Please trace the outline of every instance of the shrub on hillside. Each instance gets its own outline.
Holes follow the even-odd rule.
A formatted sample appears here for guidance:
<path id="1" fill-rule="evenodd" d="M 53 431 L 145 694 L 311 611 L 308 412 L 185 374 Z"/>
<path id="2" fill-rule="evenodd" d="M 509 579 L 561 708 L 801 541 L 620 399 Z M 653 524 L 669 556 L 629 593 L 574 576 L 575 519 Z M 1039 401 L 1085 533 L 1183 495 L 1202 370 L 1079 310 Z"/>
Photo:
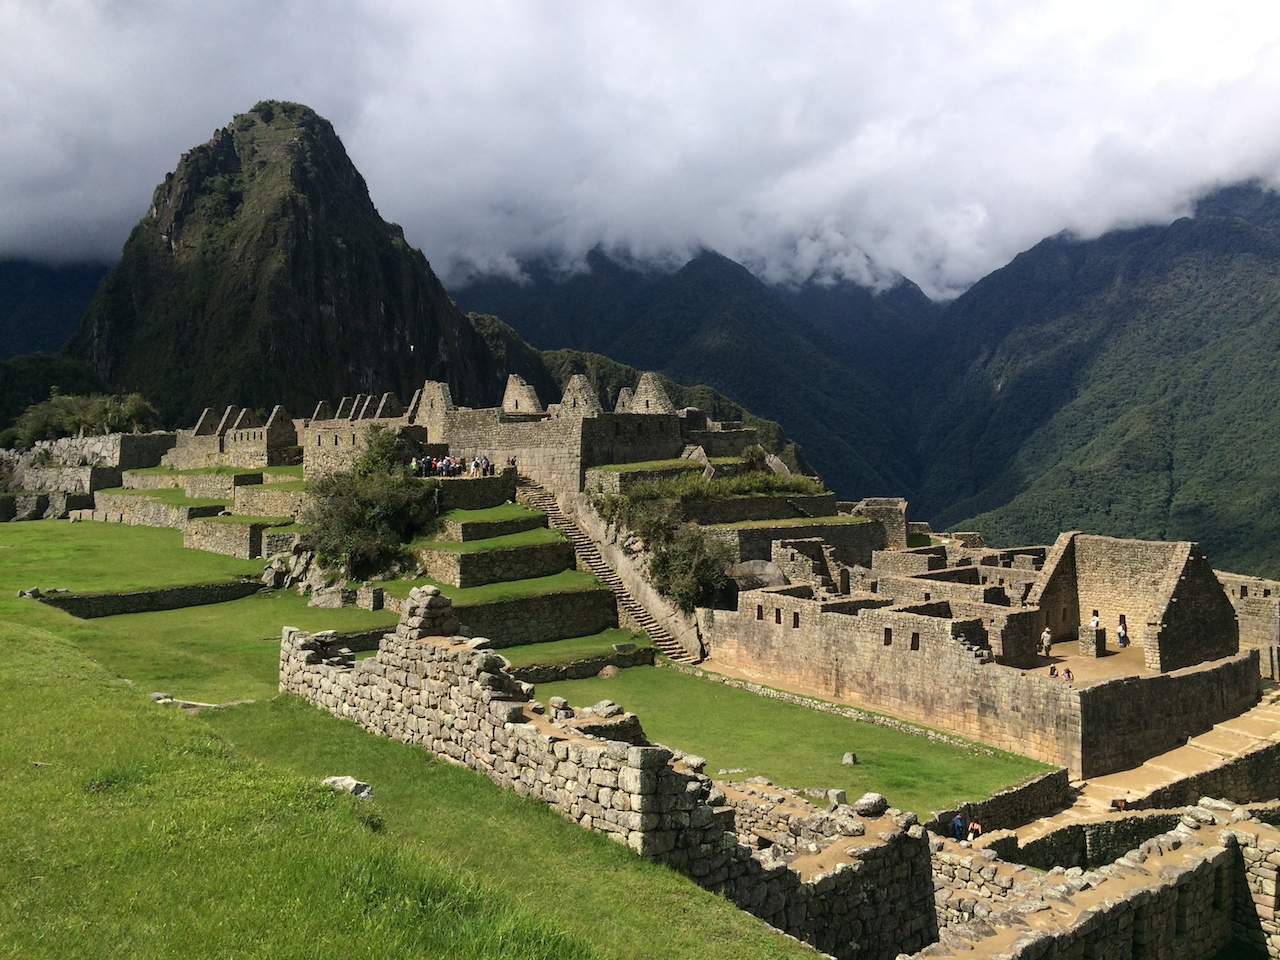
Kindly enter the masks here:
<path id="1" fill-rule="evenodd" d="M 373 425 L 368 433 L 366 451 L 349 472 L 332 473 L 313 484 L 314 504 L 302 520 L 308 525 L 311 543 L 324 566 L 340 569 L 347 577 L 364 580 L 387 571 L 395 564 L 406 559 L 405 545 L 434 526 L 437 515 L 437 482 L 415 478 L 402 463 L 409 446 L 399 434 Z"/>
<path id="2" fill-rule="evenodd" d="M 650 576 L 655 588 L 687 614 L 692 612 L 696 606 L 708 606 L 727 581 L 726 569 L 733 560 L 731 548 L 725 543 L 697 527 L 684 527 L 677 531 L 668 543 L 660 543 L 654 548 L 649 566 Z"/>
<path id="3" fill-rule="evenodd" d="M 123 396 L 112 396 L 97 394 L 84 396 L 59 394 L 56 389 L 49 400 L 29 406 L 16 421 L 7 439 L 18 449 L 29 449 L 35 442 L 79 435 L 96 435 L 121 432 L 142 432 L 158 429 L 161 424 L 158 412 L 144 397 L 136 393 Z"/>

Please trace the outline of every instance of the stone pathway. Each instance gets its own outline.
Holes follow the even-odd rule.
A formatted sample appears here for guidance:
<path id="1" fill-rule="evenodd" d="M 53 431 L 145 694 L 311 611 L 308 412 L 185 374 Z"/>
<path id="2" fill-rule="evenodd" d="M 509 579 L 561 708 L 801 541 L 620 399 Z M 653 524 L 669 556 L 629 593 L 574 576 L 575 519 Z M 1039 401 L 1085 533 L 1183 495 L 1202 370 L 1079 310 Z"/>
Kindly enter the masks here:
<path id="1" fill-rule="evenodd" d="M 660 651 L 670 659 L 683 663 L 697 663 L 688 653 L 630 592 L 616 572 L 601 555 L 594 543 L 573 520 L 563 513 L 553 493 L 531 479 L 521 475 L 518 482 L 517 495 L 519 500 L 546 513 L 550 526 L 564 534 L 572 545 L 581 567 L 587 569 L 610 588 L 617 598 L 619 608 L 635 623 L 648 633 Z"/>

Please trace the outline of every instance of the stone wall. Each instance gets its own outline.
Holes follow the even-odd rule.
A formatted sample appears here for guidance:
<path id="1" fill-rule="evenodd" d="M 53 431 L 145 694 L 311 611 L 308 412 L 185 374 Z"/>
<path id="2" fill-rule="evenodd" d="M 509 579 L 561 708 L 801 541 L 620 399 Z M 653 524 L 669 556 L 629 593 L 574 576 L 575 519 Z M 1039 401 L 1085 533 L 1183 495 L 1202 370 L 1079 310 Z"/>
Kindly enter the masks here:
<path id="1" fill-rule="evenodd" d="M 261 590 L 263 585 L 256 581 L 233 581 L 224 583 L 188 585 L 133 592 L 92 594 L 54 594 L 40 597 L 41 602 L 57 607 L 79 618 L 86 619 L 125 614 L 160 611 L 227 602 L 249 596 Z"/>
<path id="2" fill-rule="evenodd" d="M 118 487 L 121 482 L 121 470 L 110 466 L 51 466 L 28 466 L 22 472 L 20 480 L 23 489 L 35 491 L 54 491 L 76 494 L 90 494 L 98 490 Z"/>
<path id="3" fill-rule="evenodd" d="M 181 484 L 188 498 L 199 499 L 228 498 L 228 502 L 235 497 L 238 488 L 251 485 L 259 485 L 263 483 L 263 474 L 259 472 L 207 474 L 189 474 L 180 476 Z"/>
<path id="4" fill-rule="evenodd" d="M 700 772 L 704 762 L 663 748 L 584 735 L 582 721 L 603 733 L 614 727 L 638 731 L 634 718 L 592 719 L 563 705 L 544 717 L 529 701 L 531 690 L 512 678 L 501 656 L 422 631 L 447 631 L 452 618 L 445 599 L 416 590 L 395 634 L 384 636 L 377 657 L 352 663 L 309 635 L 285 627 L 281 644 L 280 687 L 379 734 L 422 746 L 483 773 L 504 787 L 541 800 L 588 829 L 600 831 L 647 858 L 671 866 L 775 926 L 837 957 L 889 960 L 905 950 L 918 950 L 936 938 L 927 840 L 920 826 L 901 827 L 885 816 L 870 821 L 858 836 L 831 871 L 803 874 L 737 840 L 733 808 L 724 805 L 724 792 Z"/>
<path id="5" fill-rule="evenodd" d="M 16 520 L 65 519 L 73 511 L 80 511 L 93 506 L 93 495 L 49 491 L 36 493 L 25 492 L 13 493 L 0 493 L 0 523 Z"/>
<path id="6" fill-rule="evenodd" d="M 494 583 L 549 576 L 574 567 L 576 558 L 572 546 L 566 541 L 561 541 L 506 548 L 464 552 L 421 548 L 414 551 L 420 565 L 428 577 L 437 582 L 450 584 L 462 588 Z"/>
<path id="7" fill-rule="evenodd" d="M 93 519 L 102 521 L 154 527 L 169 527 L 182 530 L 189 519 L 216 516 L 224 511 L 224 505 L 184 506 L 148 500 L 145 495 L 125 494 L 112 494 L 99 491 L 96 495 Z"/>
<path id="8" fill-rule="evenodd" d="M 245 559 L 253 559 L 271 555 L 281 550 L 268 551 L 264 546 L 266 532 L 273 529 L 271 524 L 258 522 L 237 522 L 231 519 L 221 518 L 191 519 L 186 522 L 183 532 L 183 547 Z M 286 533 L 291 547 L 296 532 Z M 273 541 L 272 546 L 278 546 L 279 542 Z"/>
<path id="9" fill-rule="evenodd" d="M 834 548 L 836 559 L 842 563 L 851 565 L 870 566 L 873 552 L 885 547 L 885 530 L 878 521 L 869 520 L 855 523 L 834 523 L 790 524 L 778 526 L 726 527 L 707 527 L 708 531 L 729 545 L 737 561 L 771 559 L 773 540 L 821 538 Z"/>
<path id="10" fill-rule="evenodd" d="M 1213 724 L 1237 716 L 1257 703 L 1261 692 L 1255 651 L 1248 651 L 1212 664 L 1156 676 L 1120 678 L 1080 688 L 1078 695 L 1084 764 L 1080 775 L 1086 778 L 1136 766 L 1148 758 L 1179 746 L 1186 738 L 1209 730 Z"/>
<path id="11" fill-rule="evenodd" d="M 684 520 L 704 525 L 731 523 L 750 520 L 767 520 L 833 516 L 836 512 L 834 494 L 809 495 L 779 494 L 780 495 L 731 497 L 722 499 L 690 500 L 679 505 Z"/>
<path id="12" fill-rule="evenodd" d="M 507 468 L 491 477 L 438 478 L 440 512 L 456 509 L 484 509 L 501 505 L 508 502 L 516 502 L 516 469 Z"/>
<path id="13" fill-rule="evenodd" d="M 458 605 L 456 614 L 473 635 L 492 638 L 495 648 L 591 635 L 618 625 L 616 598 L 607 588 L 540 595 L 468 605 Z"/>
<path id="14" fill-rule="evenodd" d="M 637 485 L 657 481 L 688 472 L 702 472 L 703 464 L 689 459 L 686 466 L 647 470 L 629 469 L 625 472 L 614 469 L 599 467 L 586 470 L 583 490 L 591 494 L 625 494 Z"/>
<path id="15" fill-rule="evenodd" d="M 309 490 L 300 490 L 280 489 L 271 485 L 243 485 L 234 487 L 234 514 L 247 516 L 288 517 L 299 518 L 314 504 L 314 496 Z"/>
<path id="16" fill-rule="evenodd" d="M 146 490 L 165 489 L 176 489 L 185 488 L 186 475 L 170 471 L 155 473 L 136 471 L 122 471 L 120 486 L 126 489 L 142 489 Z"/>
<path id="17" fill-rule="evenodd" d="M 1163 810 L 1116 816 L 1084 823 L 1072 823 L 1035 838 L 1020 846 L 1016 834 L 990 838 L 987 845 L 998 852 L 1001 859 L 1048 871 L 1056 867 L 1092 869 L 1115 861 L 1144 842 L 1176 828 L 1184 816 L 1182 812 Z"/>
<path id="18" fill-rule="evenodd" d="M 1131 807 L 1157 809 L 1193 803 L 1198 797 L 1209 796 L 1224 798 L 1236 803 L 1256 802 L 1280 796 L 1280 743 L 1265 743 L 1254 749 L 1232 758 L 1213 768 L 1156 789 L 1131 801 Z"/>
<path id="19" fill-rule="evenodd" d="M 1021 826 L 1069 805 L 1070 799 L 1070 779 L 1067 769 L 1061 768 L 1030 778 L 1022 783 L 998 792 L 985 800 L 963 803 L 956 809 L 935 811 L 932 820 L 924 826 L 935 834 L 950 836 L 953 818 L 959 810 L 966 823 L 978 821 L 987 833 Z"/>
<path id="20" fill-rule="evenodd" d="M 605 668 L 611 666 L 620 669 L 654 664 L 656 651 L 655 647 L 644 647 L 625 653 L 617 652 L 576 660 L 565 664 L 537 665 L 510 668 L 509 673 L 518 680 L 533 684 L 585 679 L 596 676 Z"/>
<path id="21" fill-rule="evenodd" d="M 493 538 L 547 526 L 548 522 L 545 514 L 537 513 L 505 520 L 475 521 L 465 521 L 445 520 L 439 539 L 456 542 L 465 542 Z"/>

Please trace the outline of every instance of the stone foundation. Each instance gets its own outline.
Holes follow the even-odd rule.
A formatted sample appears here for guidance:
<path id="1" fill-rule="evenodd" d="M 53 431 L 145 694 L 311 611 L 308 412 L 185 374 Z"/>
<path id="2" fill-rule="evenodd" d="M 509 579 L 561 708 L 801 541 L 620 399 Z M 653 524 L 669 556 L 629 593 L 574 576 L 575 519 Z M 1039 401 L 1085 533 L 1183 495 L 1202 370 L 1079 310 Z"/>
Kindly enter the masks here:
<path id="1" fill-rule="evenodd" d="M 572 546 L 566 541 L 562 541 L 499 549 L 465 552 L 446 550 L 419 549 L 414 551 L 422 570 L 433 580 L 463 588 L 498 582 L 507 582 L 553 575 L 575 566 L 575 556 Z"/>

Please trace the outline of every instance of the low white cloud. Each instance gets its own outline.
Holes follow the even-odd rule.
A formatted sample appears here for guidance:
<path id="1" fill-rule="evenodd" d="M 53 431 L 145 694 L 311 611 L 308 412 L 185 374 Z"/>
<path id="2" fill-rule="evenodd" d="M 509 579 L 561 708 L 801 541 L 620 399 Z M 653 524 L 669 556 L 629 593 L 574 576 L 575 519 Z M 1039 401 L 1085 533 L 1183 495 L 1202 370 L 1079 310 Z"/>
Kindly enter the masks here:
<path id="1" fill-rule="evenodd" d="M 262 98 L 305 102 L 334 122 L 383 215 L 400 223 L 448 282 L 477 269 L 514 273 L 518 257 L 548 251 L 571 264 L 596 244 L 662 262 L 711 246 L 777 280 L 842 277 L 879 285 L 901 272 L 936 296 L 952 295 L 1043 237 L 1067 229 L 1090 237 L 1115 226 L 1171 220 L 1212 186 L 1280 172 L 1280 7 L 1256 2 L 901 2 L 700 3 L 352 2 L 45 2 L 0 4 L 0 254 L 55 259 L 112 258 L 177 156 Z"/>

